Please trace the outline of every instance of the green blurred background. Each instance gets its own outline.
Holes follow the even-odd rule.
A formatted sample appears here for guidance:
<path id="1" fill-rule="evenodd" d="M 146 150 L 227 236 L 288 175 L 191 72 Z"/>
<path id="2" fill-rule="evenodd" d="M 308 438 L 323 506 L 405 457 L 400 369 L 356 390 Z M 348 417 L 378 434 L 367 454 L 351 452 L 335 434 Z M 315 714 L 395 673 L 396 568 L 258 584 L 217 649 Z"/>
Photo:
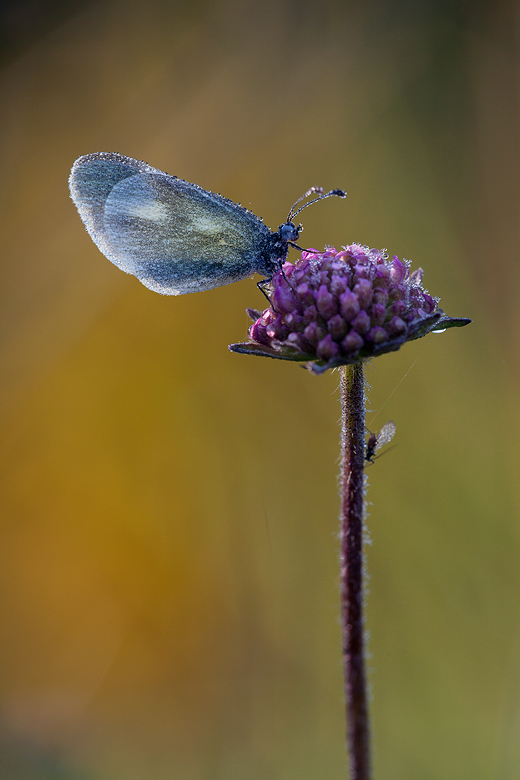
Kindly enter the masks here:
<path id="1" fill-rule="evenodd" d="M 91 243 L 68 196 L 67 177 L 75 157 L 88 152 L 117 150 L 246 204 L 275 228 L 293 201 L 312 184 L 348 189 L 347 201 L 333 199 L 305 211 L 302 244 L 320 247 L 357 241 L 388 250 L 425 268 L 425 285 L 450 315 L 474 318 L 471 327 L 426 337 L 368 367 L 370 428 L 395 419 L 397 448 L 370 468 L 370 592 L 368 604 L 375 773 L 377 780 L 512 780 L 520 777 L 520 575 L 518 345 L 520 126 L 520 6 L 507 2 L 219 0 L 59 2 L 23 0 L 0 7 L 1 266 L 0 779 L 5 780 L 338 780 L 346 777 L 338 611 L 338 373 L 316 378 L 295 365 L 231 354 L 226 346 L 247 335 L 246 307 L 264 303 L 252 280 L 200 294 L 165 299 L 112 266 Z"/>

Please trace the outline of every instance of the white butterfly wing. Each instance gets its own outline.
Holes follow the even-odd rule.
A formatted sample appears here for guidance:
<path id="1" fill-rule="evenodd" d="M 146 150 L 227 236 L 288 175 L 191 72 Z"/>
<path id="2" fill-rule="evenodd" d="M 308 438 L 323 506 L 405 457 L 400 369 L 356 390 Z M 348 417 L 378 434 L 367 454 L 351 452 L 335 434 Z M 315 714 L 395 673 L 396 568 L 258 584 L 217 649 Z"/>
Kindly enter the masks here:
<path id="1" fill-rule="evenodd" d="M 142 162 L 113 153 L 97 153 L 79 158 L 74 164 L 69 180 L 71 196 L 88 231 L 97 246 L 108 259 L 124 271 L 134 275 L 146 286 L 159 293 L 173 295 L 210 289 L 245 278 L 254 272 L 271 233 L 258 217 L 229 200 L 176 177 L 170 176 Z"/>

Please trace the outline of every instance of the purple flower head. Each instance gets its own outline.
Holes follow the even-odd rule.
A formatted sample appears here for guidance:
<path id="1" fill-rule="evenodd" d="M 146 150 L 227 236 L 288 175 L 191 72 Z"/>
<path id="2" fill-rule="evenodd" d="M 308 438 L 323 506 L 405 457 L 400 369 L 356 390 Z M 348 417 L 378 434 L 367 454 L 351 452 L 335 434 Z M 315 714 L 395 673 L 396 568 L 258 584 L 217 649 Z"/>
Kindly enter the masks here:
<path id="1" fill-rule="evenodd" d="M 468 324 L 468 319 L 447 317 L 438 306 L 438 299 L 432 297 L 422 287 L 422 268 L 410 273 L 410 263 L 358 244 L 352 244 L 338 252 L 330 246 L 321 254 L 315 250 L 302 251 L 300 260 L 294 265 L 287 262 L 274 274 L 267 289 L 270 294 L 270 306 L 262 312 L 248 310 L 254 322 L 249 331 L 249 341 L 229 346 L 232 351 L 295 361 L 305 361 L 313 373 L 321 373 L 329 368 L 359 362 L 399 348 L 403 343 L 423 336 L 432 331 Z"/>

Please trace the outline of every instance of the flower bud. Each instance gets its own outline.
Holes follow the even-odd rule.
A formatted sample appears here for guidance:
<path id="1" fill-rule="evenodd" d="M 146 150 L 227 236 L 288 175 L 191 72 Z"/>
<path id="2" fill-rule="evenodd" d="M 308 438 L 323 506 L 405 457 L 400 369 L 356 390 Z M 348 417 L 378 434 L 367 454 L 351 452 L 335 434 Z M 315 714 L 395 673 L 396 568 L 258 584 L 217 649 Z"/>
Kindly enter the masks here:
<path id="1" fill-rule="evenodd" d="M 352 327 L 359 333 L 362 335 L 366 334 L 370 328 L 371 324 L 370 318 L 368 314 L 365 310 L 361 310 L 351 322 Z"/>
<path id="2" fill-rule="evenodd" d="M 332 339 L 330 334 L 318 343 L 316 350 L 318 357 L 322 360 L 329 361 L 337 357 L 340 353 L 340 349 L 338 345 Z"/>
<path id="3" fill-rule="evenodd" d="M 319 313 L 327 320 L 336 314 L 338 310 L 338 302 L 336 297 L 329 292 L 326 285 L 322 283 L 317 294 L 315 294 L 316 304 Z"/>

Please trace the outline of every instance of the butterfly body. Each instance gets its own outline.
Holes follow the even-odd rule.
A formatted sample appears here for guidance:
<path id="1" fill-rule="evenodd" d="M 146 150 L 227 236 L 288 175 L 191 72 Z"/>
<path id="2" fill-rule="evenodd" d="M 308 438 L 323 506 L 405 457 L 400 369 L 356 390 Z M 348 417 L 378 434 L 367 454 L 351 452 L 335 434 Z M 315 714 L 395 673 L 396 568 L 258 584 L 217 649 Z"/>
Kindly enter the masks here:
<path id="1" fill-rule="evenodd" d="M 102 253 L 123 271 L 134 275 L 148 288 L 165 295 L 175 295 L 206 290 L 244 279 L 256 272 L 269 279 L 287 258 L 289 243 L 298 239 L 300 229 L 289 219 L 275 232 L 271 231 L 258 216 L 224 197 L 154 168 L 146 163 L 114 153 L 101 152 L 80 157 L 73 165 L 69 179 L 71 196 L 90 235 Z"/>

